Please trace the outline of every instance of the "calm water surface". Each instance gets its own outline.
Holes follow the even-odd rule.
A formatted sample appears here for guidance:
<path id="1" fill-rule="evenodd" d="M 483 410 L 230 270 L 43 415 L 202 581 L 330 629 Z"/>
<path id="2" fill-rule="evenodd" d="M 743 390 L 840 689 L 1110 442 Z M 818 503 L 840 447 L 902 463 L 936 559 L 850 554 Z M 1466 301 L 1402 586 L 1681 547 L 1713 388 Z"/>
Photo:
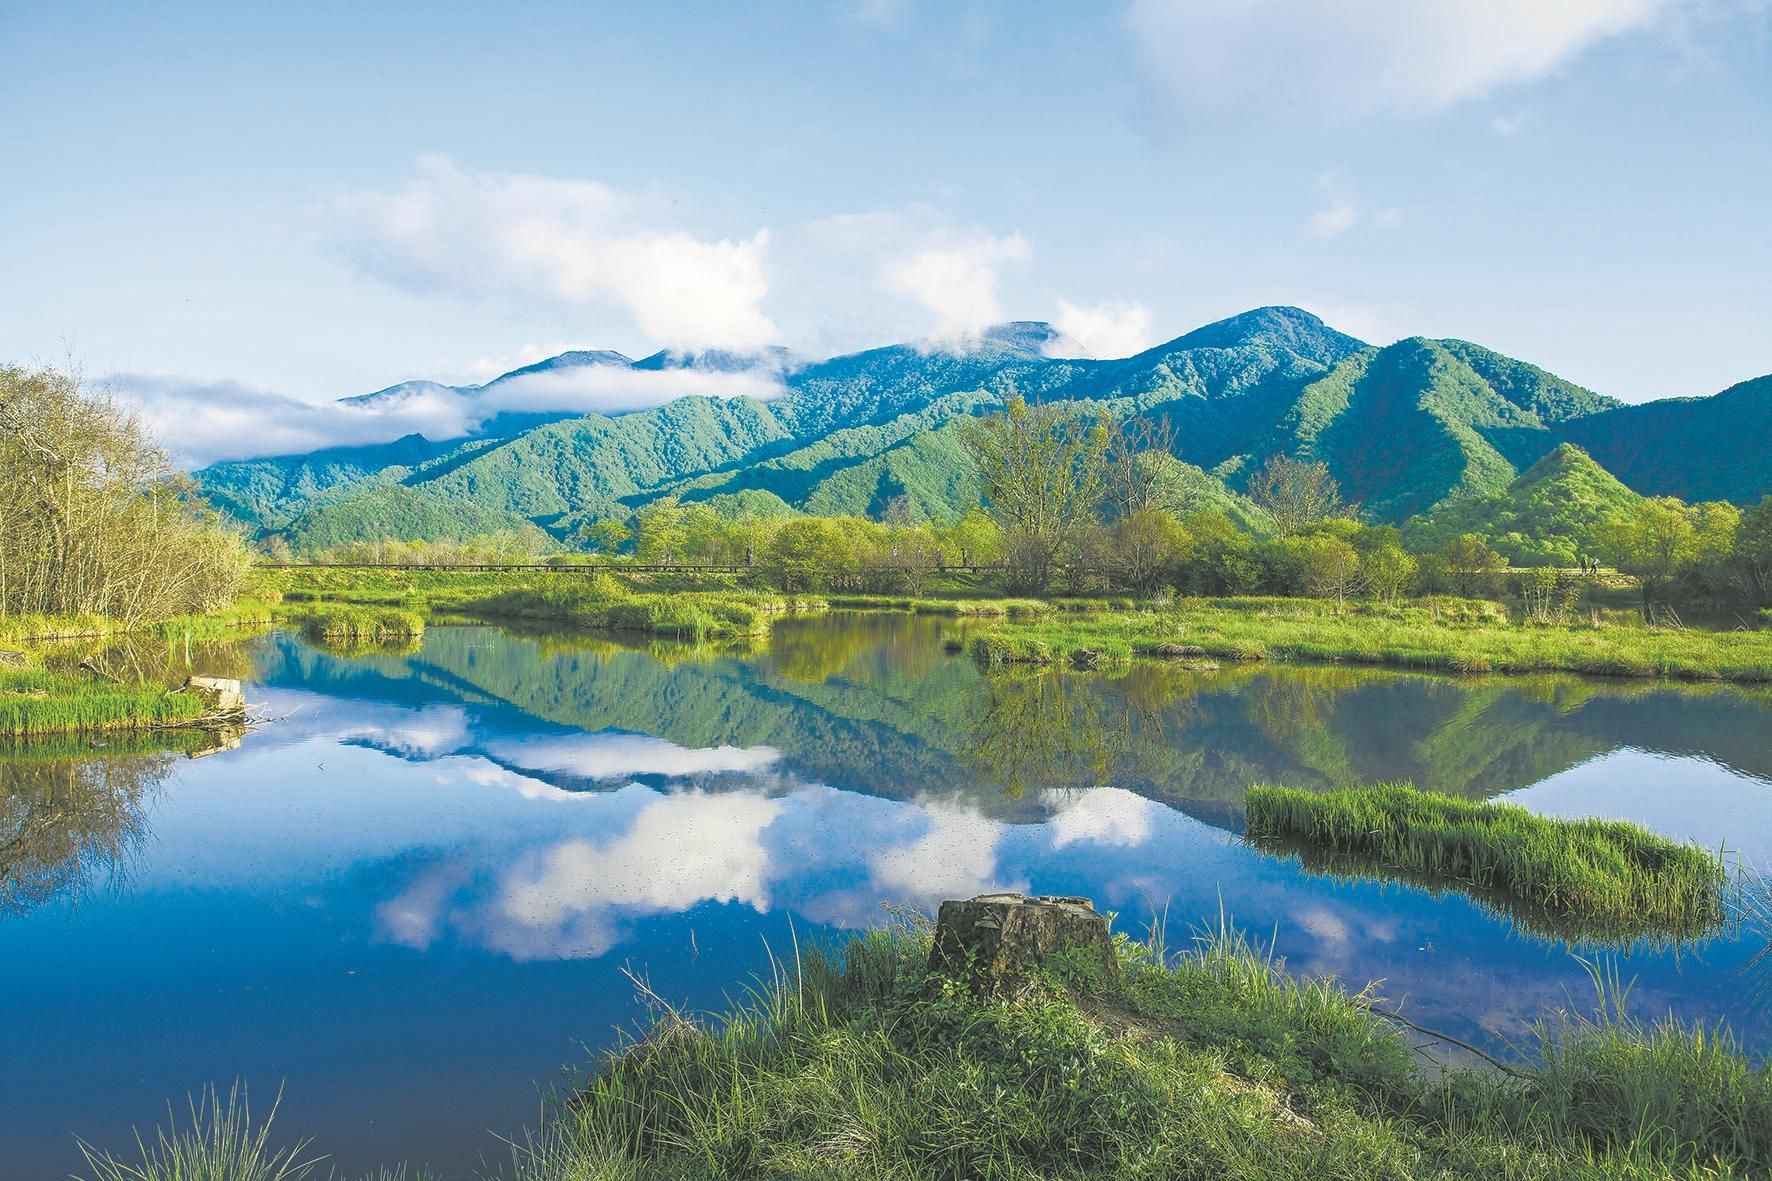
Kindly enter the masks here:
<path id="1" fill-rule="evenodd" d="M 765 650 L 742 655 L 465 627 L 435 628 L 414 654 L 335 655 L 279 634 L 203 659 L 242 668 L 277 722 L 208 757 L 83 744 L 17 749 L 0 762 L 0 1177 L 61 1178 L 78 1166 L 74 1135 L 115 1147 L 202 1084 L 245 1079 L 261 1104 L 285 1088 L 279 1124 L 353 1170 L 405 1158 L 463 1177 L 535 1116 L 545 1094 L 640 1016 L 625 968 L 689 1007 L 717 1008 L 777 951 L 888 920 L 887 905 L 921 908 L 995 888 L 1090 895 L 1135 929 L 1166 904 L 1174 940 L 1221 913 L 1273 945 L 1293 969 L 1382 986 L 1419 1021 L 1498 1049 L 1549 1008 L 1589 1006 L 1592 990 L 1576 949 L 1454 892 L 1318 876 L 1240 841 L 1243 790 L 1257 780 L 1321 787 L 1396 778 L 1475 799 L 1504 795 L 1548 814 L 1620 816 L 1763 863 L 1772 858 L 1772 700 L 1763 694 L 1546 678 L 1459 680 L 1330 668 L 1138 669 L 1114 677 L 1035 672 L 985 678 L 967 659 L 942 655 L 932 621 L 883 616 L 790 621 Z M 1686 948 L 1598 949 L 1618 960 L 1640 1012 L 1728 1020 L 1762 1052 L 1772 1041 L 1761 994 L 1766 933 L 1748 925 Z"/>

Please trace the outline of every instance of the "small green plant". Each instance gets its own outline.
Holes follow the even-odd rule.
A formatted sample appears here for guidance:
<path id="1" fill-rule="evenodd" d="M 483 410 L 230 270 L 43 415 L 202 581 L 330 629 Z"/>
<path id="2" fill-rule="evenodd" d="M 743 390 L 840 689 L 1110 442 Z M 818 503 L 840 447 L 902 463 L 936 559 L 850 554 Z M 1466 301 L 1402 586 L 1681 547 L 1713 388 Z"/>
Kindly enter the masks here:
<path id="1" fill-rule="evenodd" d="M 271 1133 L 281 1094 L 261 1122 L 254 1119 L 245 1085 L 236 1083 L 224 1096 L 212 1087 L 189 1099 L 188 1122 L 181 1124 L 169 1107 L 169 1126 L 158 1129 L 150 1140 L 136 1134 L 136 1154 L 128 1159 L 80 1142 L 91 1181 L 302 1181 L 315 1175 L 322 1158 L 307 1155 L 309 1145 L 305 1141 L 282 1147 L 273 1147 Z"/>

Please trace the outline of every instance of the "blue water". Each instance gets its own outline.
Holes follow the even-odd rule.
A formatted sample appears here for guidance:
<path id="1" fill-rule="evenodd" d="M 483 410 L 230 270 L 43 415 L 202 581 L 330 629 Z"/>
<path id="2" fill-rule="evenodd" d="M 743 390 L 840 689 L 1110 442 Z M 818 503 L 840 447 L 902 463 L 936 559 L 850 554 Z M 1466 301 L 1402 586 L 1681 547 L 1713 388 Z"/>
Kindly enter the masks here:
<path id="1" fill-rule="evenodd" d="M 1762 863 L 1772 855 L 1772 711 L 1765 695 L 1547 679 L 1470 681 L 1329 669 L 1144 670 L 1108 679 L 1049 673 L 990 681 L 965 659 L 942 655 L 930 622 L 875 617 L 787 623 L 769 648 L 749 656 L 439 627 L 413 655 L 338 656 L 277 635 L 253 643 L 254 699 L 277 720 L 209 758 L 94 751 L 0 758 L 0 821 L 42 796 L 45 765 L 74 790 L 123 801 L 133 842 L 36 892 L 0 889 L 0 1177 L 61 1178 L 79 1165 L 74 1136 L 118 1148 L 198 1087 L 246 1080 L 259 1107 L 284 1091 L 277 1124 L 351 1171 L 405 1158 L 459 1177 L 508 1155 L 499 1140 L 534 1122 L 542 1100 L 644 1015 L 628 972 L 688 1008 L 717 1008 L 793 946 L 888 920 L 887 906 L 932 910 L 941 900 L 996 889 L 1090 895 L 1136 930 L 1167 906 L 1172 942 L 1222 915 L 1272 944 L 1293 970 L 1371 981 L 1420 1022 L 1502 1050 L 1548 1009 L 1590 1007 L 1593 987 L 1576 955 L 1617 957 L 1640 1012 L 1728 1020 L 1762 1051 L 1772 1040 L 1751 962 L 1766 936 L 1750 928 L 1682 948 L 1578 949 L 1527 931 L 1455 892 L 1319 877 L 1239 840 L 1241 789 L 1258 779 L 1320 786 L 1400 777 L 1477 798 L 1504 795 L 1551 814 L 1622 816 Z M 94 779 L 93 767 L 141 767 L 140 780 Z"/>

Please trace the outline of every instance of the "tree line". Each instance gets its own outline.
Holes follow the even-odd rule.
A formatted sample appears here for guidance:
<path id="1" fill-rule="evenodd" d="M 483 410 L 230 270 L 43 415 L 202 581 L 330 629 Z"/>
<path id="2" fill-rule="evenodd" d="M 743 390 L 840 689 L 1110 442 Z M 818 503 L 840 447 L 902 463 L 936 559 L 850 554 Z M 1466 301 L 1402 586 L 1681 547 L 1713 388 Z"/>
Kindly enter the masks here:
<path id="1" fill-rule="evenodd" d="M 1486 597 L 1512 592 L 1539 618 L 1567 617 L 1603 561 L 1640 580 L 1646 608 L 1684 602 L 1772 604 L 1772 500 L 1745 512 L 1726 504 L 1687 505 L 1674 499 L 1647 499 L 1609 524 L 1601 553 L 1583 559 L 1581 570 L 1512 570 L 1484 536 L 1466 533 L 1432 549 L 1412 548 L 1397 527 L 1363 523 L 1324 463 L 1273 455 L 1251 473 L 1245 489 L 1258 521 L 1239 520 L 1183 476 L 1170 424 L 1154 417 L 1101 418 L 1071 403 L 1031 403 L 1012 395 L 1001 410 L 966 421 L 962 436 L 980 483 L 981 503 L 952 522 L 930 521 L 903 495 L 889 499 L 877 518 L 723 515 L 709 504 L 666 496 L 645 504 L 628 517 L 593 520 L 576 534 L 582 549 L 606 557 L 629 555 L 648 563 L 748 567 L 787 592 L 921 593 L 944 569 L 990 567 L 1005 590 L 1019 593 L 1309 596 L 1342 600 L 1363 596 L 1390 602 L 1421 592 Z M 461 542 L 372 542 L 326 551 L 332 560 L 455 563 L 533 560 L 548 545 L 544 534 L 524 529 Z"/>
<path id="2" fill-rule="evenodd" d="M 241 536 L 208 507 L 134 415 L 108 397 L 84 388 L 77 374 L 55 369 L 0 366 L 0 616 L 92 614 L 126 626 L 222 607 L 233 599 L 249 566 L 249 553 Z"/>

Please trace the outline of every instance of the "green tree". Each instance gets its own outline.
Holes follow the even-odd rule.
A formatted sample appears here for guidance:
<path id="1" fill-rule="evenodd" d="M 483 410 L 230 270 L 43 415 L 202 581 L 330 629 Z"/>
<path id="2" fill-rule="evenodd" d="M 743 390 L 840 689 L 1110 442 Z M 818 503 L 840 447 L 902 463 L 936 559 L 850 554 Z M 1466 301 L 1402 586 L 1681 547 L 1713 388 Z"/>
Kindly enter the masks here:
<path id="1" fill-rule="evenodd" d="M 1113 520 L 1124 520 L 1136 513 L 1162 509 L 1176 510 L 1184 494 L 1173 474 L 1173 465 L 1164 461 L 1173 456 L 1176 441 L 1173 423 L 1167 418 L 1141 415 L 1117 419 L 1108 429 L 1103 485 Z"/>
<path id="2" fill-rule="evenodd" d="M 632 538 L 632 532 L 625 522 L 611 518 L 606 518 L 587 525 L 580 530 L 580 540 L 594 551 L 607 555 L 615 555 Z"/>
<path id="3" fill-rule="evenodd" d="M 1003 540 L 1001 530 L 991 516 L 981 508 L 971 508 L 953 524 L 942 531 L 941 536 L 944 547 L 950 551 L 960 565 L 987 565 L 999 560 L 1002 555 Z"/>
<path id="4" fill-rule="evenodd" d="M 668 496 L 648 503 L 637 511 L 634 518 L 634 527 L 636 555 L 643 560 L 651 563 L 672 564 L 681 561 L 686 537 L 684 525 L 684 511 L 676 497 Z"/>
<path id="5" fill-rule="evenodd" d="M 233 598 L 251 563 L 246 544 L 197 495 L 195 482 L 173 468 L 165 452 L 129 410 L 84 388 L 77 375 L 50 369 L 28 370 L 0 365 L 0 615 L 93 613 L 131 624 L 223 606 Z"/>
<path id="6" fill-rule="evenodd" d="M 1295 547 L 1304 589 L 1312 596 L 1336 599 L 1338 603 L 1357 593 L 1362 584 L 1360 555 L 1351 543 L 1337 536 L 1320 535 L 1291 539 L 1290 545 Z"/>
<path id="7" fill-rule="evenodd" d="M 1249 487 L 1249 497 L 1270 515 L 1277 533 L 1282 537 L 1293 536 L 1331 518 L 1345 514 L 1347 509 L 1338 485 L 1324 462 L 1308 462 L 1276 453 L 1252 477 Z"/>
<path id="8" fill-rule="evenodd" d="M 1189 540 L 1187 529 L 1169 513 L 1145 509 L 1136 511 L 1117 522 L 1112 530 L 1110 557 L 1115 584 L 1140 593 L 1149 593 L 1161 586 L 1173 585 L 1178 568 L 1187 555 Z"/>
<path id="9" fill-rule="evenodd" d="M 1740 514 L 1729 505 L 1689 505 L 1669 496 L 1644 500 L 1632 513 L 1615 520 L 1606 537 L 1617 569 L 1639 578 L 1645 614 L 1657 603 L 1667 601 L 1677 579 L 1701 562 L 1718 560 L 1731 551 Z"/>
<path id="10" fill-rule="evenodd" d="M 1031 404 L 1012 394 L 1002 412 L 967 421 L 962 438 L 977 468 L 989 510 L 1003 529 L 1015 579 L 1024 590 L 1043 593 L 1051 583 L 1053 571 L 1085 527 L 1097 521 L 1102 497 L 1108 433 L 1104 427 L 1082 417 L 1073 405 L 1049 403 Z"/>
<path id="11" fill-rule="evenodd" d="M 1419 562 L 1398 544 L 1388 541 L 1361 551 L 1359 557 L 1361 579 L 1373 595 L 1387 604 L 1393 603 L 1411 589 L 1419 571 Z"/>
<path id="12" fill-rule="evenodd" d="M 771 539 L 765 557 L 765 564 L 777 586 L 790 593 L 828 589 L 842 583 L 853 568 L 852 551 L 838 522 L 829 518 L 805 517 L 785 521 Z"/>
<path id="13" fill-rule="evenodd" d="M 1480 536 L 1469 532 L 1455 538 L 1446 545 L 1440 556 L 1447 574 L 1461 595 L 1467 597 L 1494 593 L 1497 577 L 1505 567 L 1505 559 Z"/>
<path id="14" fill-rule="evenodd" d="M 1741 515 L 1730 557 L 1731 575 L 1741 593 L 1755 606 L 1772 605 L 1772 495 Z"/>

